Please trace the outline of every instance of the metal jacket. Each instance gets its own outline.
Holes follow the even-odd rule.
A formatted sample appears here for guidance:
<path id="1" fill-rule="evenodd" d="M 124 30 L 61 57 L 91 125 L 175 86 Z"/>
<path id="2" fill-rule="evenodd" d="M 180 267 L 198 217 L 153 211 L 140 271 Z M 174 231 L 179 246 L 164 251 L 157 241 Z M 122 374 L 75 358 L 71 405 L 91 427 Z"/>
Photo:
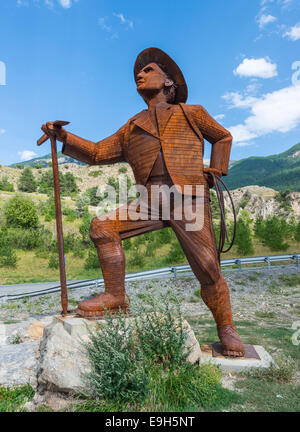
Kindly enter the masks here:
<path id="1" fill-rule="evenodd" d="M 91 165 L 102 165 L 125 161 L 129 163 L 133 171 L 137 184 L 145 185 L 160 149 L 162 149 L 167 169 L 175 185 L 179 185 L 182 192 L 185 185 L 206 185 L 203 170 L 204 138 L 212 144 L 210 167 L 218 169 L 223 175 L 227 175 L 232 141 L 232 137 L 230 133 L 211 117 L 201 105 L 186 105 L 182 103 L 175 105 L 161 103 L 156 106 L 156 115 L 158 126 L 158 130 L 152 122 L 148 111 L 144 110 L 133 117 L 113 135 L 96 143 L 85 140 L 69 133 L 63 147 L 63 153 Z"/>

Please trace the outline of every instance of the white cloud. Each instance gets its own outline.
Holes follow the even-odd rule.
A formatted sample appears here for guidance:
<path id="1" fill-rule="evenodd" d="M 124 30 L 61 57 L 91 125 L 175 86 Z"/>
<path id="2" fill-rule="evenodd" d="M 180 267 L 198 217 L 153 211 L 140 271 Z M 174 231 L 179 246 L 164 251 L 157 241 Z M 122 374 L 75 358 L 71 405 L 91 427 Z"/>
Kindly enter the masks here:
<path id="1" fill-rule="evenodd" d="M 54 9 L 54 0 L 17 0 L 17 6 L 29 6 L 30 2 L 34 5 L 39 7 L 42 3 L 50 9 Z M 73 4 L 79 1 L 80 0 L 57 0 L 57 2 L 62 8 L 67 9 L 71 8 Z"/>
<path id="2" fill-rule="evenodd" d="M 19 152 L 18 153 L 22 161 L 30 160 L 31 159 L 38 155 L 33 151 L 27 150 L 23 150 L 25 151 Z"/>
<path id="3" fill-rule="evenodd" d="M 262 28 L 268 24 L 273 22 L 277 21 L 277 18 L 274 16 L 269 14 L 269 15 L 262 14 L 262 15 L 257 18 L 257 21 L 259 25 L 259 28 Z"/>
<path id="4" fill-rule="evenodd" d="M 0 135 L 5 133 L 5 129 L 0 129 Z"/>
<path id="5" fill-rule="evenodd" d="M 235 145 L 242 145 L 255 138 L 263 136 L 270 133 L 277 132 L 285 133 L 290 131 L 300 124 L 300 84 L 289 86 L 273 92 L 265 94 L 258 98 L 248 96 L 244 97 L 239 93 L 234 92 L 224 95 L 224 99 L 232 103 L 231 107 L 240 108 L 247 108 L 251 110 L 251 114 L 243 123 L 228 128 L 232 134 L 234 138 Z"/>
<path id="6" fill-rule="evenodd" d="M 221 120 L 225 118 L 225 114 L 219 114 L 213 117 L 217 120 Z"/>
<path id="7" fill-rule="evenodd" d="M 250 77 L 269 78 L 277 76 L 277 65 L 270 62 L 268 58 L 251 59 L 245 58 L 241 64 L 232 72 L 235 74 L 244 77 Z"/>
<path id="8" fill-rule="evenodd" d="M 300 23 L 299 23 L 294 26 L 289 29 L 291 30 L 289 30 L 283 34 L 283 37 L 287 37 L 289 39 L 293 41 L 300 39 Z"/>
<path id="9" fill-rule="evenodd" d="M 101 17 L 99 18 L 98 19 L 98 23 L 102 29 L 103 30 L 108 31 L 106 32 L 110 32 L 112 31 L 112 27 L 106 24 L 106 18 L 102 17 Z"/>
<path id="10" fill-rule="evenodd" d="M 66 8 L 66 9 L 71 7 L 72 5 L 72 1 L 70 0 L 58 0 L 59 4 L 64 8 Z"/>
<path id="11" fill-rule="evenodd" d="M 123 24 L 127 24 L 128 28 L 133 28 L 133 21 L 126 18 L 125 17 L 123 13 L 113 13 L 114 16 L 120 19 L 121 23 Z"/>

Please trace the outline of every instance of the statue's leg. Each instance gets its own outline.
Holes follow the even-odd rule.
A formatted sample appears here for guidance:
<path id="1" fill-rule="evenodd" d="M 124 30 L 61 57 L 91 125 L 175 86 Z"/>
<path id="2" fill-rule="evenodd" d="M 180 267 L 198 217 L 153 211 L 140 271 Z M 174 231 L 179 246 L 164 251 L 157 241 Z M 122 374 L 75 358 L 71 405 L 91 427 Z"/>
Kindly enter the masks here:
<path id="1" fill-rule="evenodd" d="M 217 324 L 218 334 L 222 344 L 224 355 L 240 356 L 244 356 L 244 348 L 241 340 L 234 326 L 232 315 L 229 290 L 226 282 L 222 274 L 218 259 L 209 203 L 205 200 L 204 207 L 204 223 L 202 229 L 197 231 L 186 231 L 186 223 L 191 223 L 191 221 L 186 221 L 184 217 L 180 220 L 176 220 L 172 219 L 170 222 L 184 251 L 194 273 L 198 279 L 201 285 L 201 295 L 203 300 L 212 313 Z"/>
<path id="2" fill-rule="evenodd" d="M 118 312 L 120 308 L 125 311 L 128 309 L 129 299 L 125 291 L 125 257 L 122 245 L 122 234 L 126 233 L 125 237 L 129 238 L 136 235 L 144 230 L 149 231 L 157 229 L 161 223 L 161 221 L 131 220 L 128 214 L 125 218 L 124 211 L 127 215 L 127 206 L 125 205 L 114 212 L 108 213 L 106 219 L 102 220 L 96 217 L 92 220 L 90 228 L 90 236 L 96 247 L 105 285 L 105 292 L 91 299 L 82 301 L 78 306 L 76 312 L 81 315 L 87 317 L 100 316 L 105 314 L 108 309 L 111 312 Z"/>

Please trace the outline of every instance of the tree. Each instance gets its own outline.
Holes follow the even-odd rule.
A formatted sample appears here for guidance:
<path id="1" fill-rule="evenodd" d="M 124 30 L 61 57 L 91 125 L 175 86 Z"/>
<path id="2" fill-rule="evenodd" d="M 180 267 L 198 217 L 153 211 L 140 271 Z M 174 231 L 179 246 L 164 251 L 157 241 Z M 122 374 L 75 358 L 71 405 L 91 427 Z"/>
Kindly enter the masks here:
<path id="1" fill-rule="evenodd" d="M 4 209 L 4 213 L 6 220 L 6 224 L 8 227 L 25 228 L 36 228 L 39 222 L 37 210 L 35 205 L 33 201 L 29 198 L 22 197 L 22 196 L 17 194 L 12 198 L 8 201 Z"/>
<path id="2" fill-rule="evenodd" d="M 26 167 L 23 171 L 19 179 L 18 185 L 18 189 L 23 192 L 27 192 L 31 193 L 36 191 L 37 187 L 37 183 L 33 175 L 32 171 L 30 167 Z"/>
<path id="3" fill-rule="evenodd" d="M 76 200 L 76 215 L 81 218 L 84 214 L 84 212 L 88 210 L 88 205 L 90 204 L 90 200 L 88 196 L 86 195 L 79 195 Z"/>
<path id="4" fill-rule="evenodd" d="M 69 172 L 64 175 L 60 171 L 59 178 L 61 195 L 70 195 L 74 193 L 78 192 L 78 188 L 76 184 L 75 178 L 73 174 Z M 39 192 L 41 193 L 52 194 L 54 186 L 53 179 L 53 174 L 51 170 L 46 170 L 42 175 L 39 182 Z"/>
<path id="5" fill-rule="evenodd" d="M 74 175 L 70 172 L 67 172 L 65 175 L 61 175 L 60 177 L 61 187 L 61 191 L 62 195 L 66 195 L 68 196 L 72 194 L 73 193 L 77 193 L 78 191 L 78 189 Z"/>
<path id="6" fill-rule="evenodd" d="M 300 242 L 300 220 L 296 225 L 295 227 L 294 238 L 297 242 Z"/>
<path id="7" fill-rule="evenodd" d="M 254 253 L 254 252 L 251 229 L 250 226 L 252 221 L 246 211 L 241 211 L 241 215 L 238 219 L 237 224 L 237 228 L 235 242 L 237 246 L 237 251 L 239 255 L 250 255 Z"/>
<path id="8" fill-rule="evenodd" d="M 265 226 L 264 221 L 262 217 L 258 217 L 255 222 L 254 227 L 254 233 L 256 237 L 262 240 L 264 239 L 265 231 L 264 232 Z"/>
<path id="9" fill-rule="evenodd" d="M 285 251 L 289 247 L 288 243 L 284 242 L 288 234 L 289 230 L 289 226 L 284 218 L 279 218 L 276 216 L 269 216 L 264 222 L 264 235 L 263 242 L 273 251 Z"/>
<path id="10" fill-rule="evenodd" d="M 90 236 L 89 233 L 90 225 L 92 218 L 92 216 L 88 213 L 87 209 L 84 213 L 82 220 L 82 222 L 79 228 L 79 231 L 82 237 L 83 242 L 85 245 L 89 245 L 91 242 Z"/>

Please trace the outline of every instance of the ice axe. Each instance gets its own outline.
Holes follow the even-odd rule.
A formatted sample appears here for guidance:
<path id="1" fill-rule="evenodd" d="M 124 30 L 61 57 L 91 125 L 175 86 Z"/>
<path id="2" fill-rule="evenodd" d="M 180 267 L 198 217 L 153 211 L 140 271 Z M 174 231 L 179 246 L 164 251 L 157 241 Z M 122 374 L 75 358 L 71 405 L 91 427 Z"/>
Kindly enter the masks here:
<path id="1" fill-rule="evenodd" d="M 60 189 L 59 178 L 58 161 L 57 154 L 56 137 L 51 135 L 44 134 L 37 142 L 38 146 L 45 142 L 49 137 L 51 142 L 52 163 L 54 186 L 55 203 L 56 211 L 56 220 L 57 234 L 59 257 L 60 276 L 61 292 L 62 316 L 66 316 L 68 309 L 68 299 L 66 283 L 66 275 L 64 255 L 64 243 L 63 239 L 62 216 L 61 210 Z M 70 122 L 57 120 L 52 124 L 58 128 L 60 128 L 68 124 Z"/>

